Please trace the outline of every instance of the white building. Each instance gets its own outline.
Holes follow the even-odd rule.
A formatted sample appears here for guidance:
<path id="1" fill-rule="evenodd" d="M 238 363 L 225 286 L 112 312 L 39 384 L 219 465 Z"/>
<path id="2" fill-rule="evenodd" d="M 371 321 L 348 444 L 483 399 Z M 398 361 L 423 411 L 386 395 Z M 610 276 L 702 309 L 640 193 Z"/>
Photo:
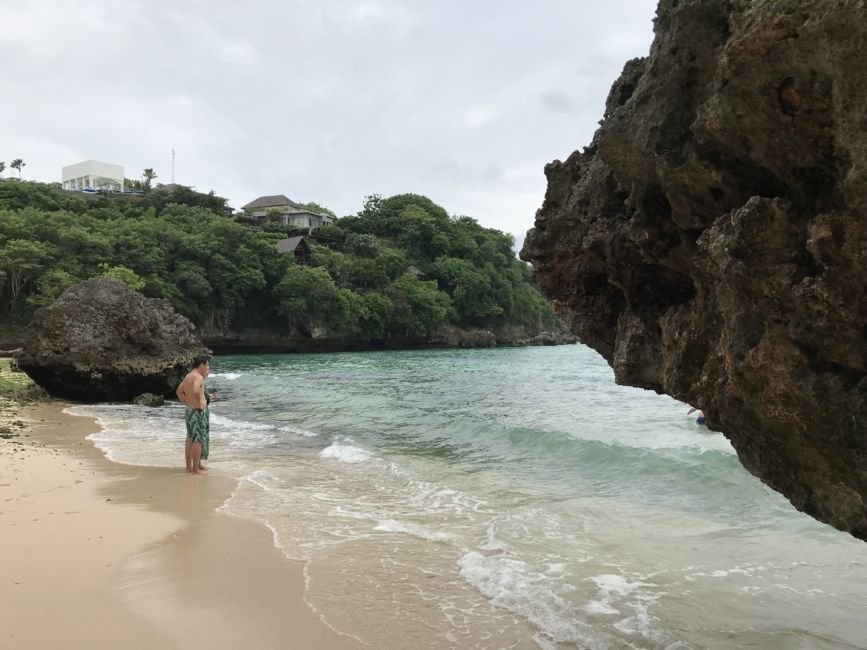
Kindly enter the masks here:
<path id="1" fill-rule="evenodd" d="M 123 192 L 124 188 L 124 171 L 123 166 L 91 160 L 82 162 L 62 168 L 62 185 L 64 189 L 81 191 L 86 189 L 115 191 Z"/>
<path id="2" fill-rule="evenodd" d="M 283 224 L 303 228 L 315 228 L 333 224 L 333 219 L 328 215 L 314 212 L 300 206 L 284 195 L 272 195 L 260 197 L 242 207 L 249 220 L 260 222 L 269 220 L 278 221 Z"/>

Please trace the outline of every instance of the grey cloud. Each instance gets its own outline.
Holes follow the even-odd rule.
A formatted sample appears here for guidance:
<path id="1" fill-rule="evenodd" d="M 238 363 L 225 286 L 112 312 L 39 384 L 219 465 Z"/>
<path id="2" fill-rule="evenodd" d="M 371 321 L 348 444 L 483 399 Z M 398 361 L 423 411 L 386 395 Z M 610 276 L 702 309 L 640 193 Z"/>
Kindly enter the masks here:
<path id="1" fill-rule="evenodd" d="M 169 10 L 133 0 L 93 0 L 86 8 L 43 0 L 6 6 L 0 28 L 0 86 L 5 90 L 0 109 L 0 159 L 25 158 L 25 176 L 56 181 L 62 165 L 91 157 L 125 165 L 127 176 L 137 176 L 144 167 L 155 167 L 162 181 L 171 177 L 171 147 L 177 149 L 177 181 L 228 196 L 236 207 L 261 194 L 284 193 L 298 200 L 317 200 L 344 214 L 356 213 L 367 193 L 417 192 L 428 195 L 452 213 L 472 215 L 482 223 L 522 237 L 545 193 L 544 165 L 590 142 L 608 90 L 627 59 L 646 54 L 651 40 L 652 2 L 625 0 L 600 7 L 596 3 L 556 0 L 541 5 L 515 1 L 334 0 L 330 2 L 260 0 L 223 4 L 217 12 L 209 2 L 177 0 Z"/>
<path id="2" fill-rule="evenodd" d="M 556 113 L 570 114 L 576 110 L 576 100 L 570 95 L 561 89 L 557 88 L 552 88 L 541 93 L 540 100 L 543 107 L 547 110 Z"/>

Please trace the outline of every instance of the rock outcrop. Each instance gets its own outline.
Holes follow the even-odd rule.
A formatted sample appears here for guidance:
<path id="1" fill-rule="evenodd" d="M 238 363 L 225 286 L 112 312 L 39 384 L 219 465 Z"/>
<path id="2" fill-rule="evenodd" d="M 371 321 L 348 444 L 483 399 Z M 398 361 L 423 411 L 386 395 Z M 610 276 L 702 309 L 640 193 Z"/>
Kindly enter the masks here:
<path id="1" fill-rule="evenodd" d="M 611 364 L 618 382 L 662 392 L 704 409 L 709 425 L 729 437 L 745 466 L 804 512 L 867 541 L 867 56 L 867 25 L 864 0 L 662 0 L 657 11 L 654 42 L 649 57 L 628 62 L 607 99 L 604 119 L 590 146 L 546 167 L 548 190 L 521 256 L 534 264 L 537 281 L 580 340 L 599 351 Z"/>
<path id="2" fill-rule="evenodd" d="M 132 399 L 132 403 L 139 405 L 151 407 L 162 407 L 165 403 L 164 396 L 151 393 L 144 393 Z"/>
<path id="3" fill-rule="evenodd" d="M 460 328 L 452 326 L 442 326 L 425 343 L 424 347 L 437 348 L 479 348 L 512 347 L 549 346 L 573 344 L 577 342 L 577 337 L 568 332 L 554 331 L 541 331 L 517 327 L 510 327 L 493 329 L 471 328 Z"/>
<path id="4" fill-rule="evenodd" d="M 104 401 L 126 401 L 144 393 L 172 395 L 194 357 L 209 352 L 194 335 L 192 322 L 175 312 L 169 303 L 160 299 L 149 299 L 131 290 L 122 281 L 101 277 L 91 279 L 69 289 L 54 303 L 37 311 L 26 335 L 23 350 L 18 357 L 19 366 L 38 384 L 57 397 L 89 402 Z"/>

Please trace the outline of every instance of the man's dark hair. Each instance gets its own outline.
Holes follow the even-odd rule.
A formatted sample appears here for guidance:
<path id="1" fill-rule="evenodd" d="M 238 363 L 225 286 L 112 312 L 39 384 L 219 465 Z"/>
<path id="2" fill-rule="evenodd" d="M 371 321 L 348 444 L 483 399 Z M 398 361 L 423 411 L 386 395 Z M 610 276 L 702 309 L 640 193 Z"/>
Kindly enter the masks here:
<path id="1" fill-rule="evenodd" d="M 199 355 L 193 359 L 192 366 L 193 369 L 197 368 L 202 365 L 209 363 L 211 357 L 204 355 Z"/>

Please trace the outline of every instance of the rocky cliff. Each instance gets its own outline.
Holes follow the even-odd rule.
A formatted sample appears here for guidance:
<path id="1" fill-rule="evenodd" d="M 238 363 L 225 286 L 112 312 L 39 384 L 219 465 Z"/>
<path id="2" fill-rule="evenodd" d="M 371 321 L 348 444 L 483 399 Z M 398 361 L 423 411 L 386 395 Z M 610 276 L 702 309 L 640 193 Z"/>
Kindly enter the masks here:
<path id="1" fill-rule="evenodd" d="M 804 512 L 867 541 L 867 56 L 867 6 L 860 0 L 662 0 L 657 11 L 654 42 L 648 57 L 629 61 L 609 94 L 602 124 L 589 147 L 545 168 L 549 189 L 521 255 L 534 265 L 539 284 L 578 337 L 609 360 L 618 382 L 654 390 L 703 408 L 710 425 L 730 438 L 745 466 Z"/>
<path id="2" fill-rule="evenodd" d="M 316 332 L 316 336 L 304 335 L 296 331 L 255 330 L 251 329 L 234 331 L 229 330 L 207 329 L 201 333 L 204 343 L 219 354 L 298 353 L 443 348 L 480 348 L 526 346 L 551 346 L 577 343 L 576 337 L 567 331 L 543 331 L 519 327 L 491 329 L 476 329 L 442 326 L 426 338 L 410 339 L 397 338 L 377 341 L 361 339 L 339 332 Z"/>
<path id="3" fill-rule="evenodd" d="M 145 298 L 117 279 L 98 277 L 71 287 L 54 303 L 37 311 L 25 337 L 23 351 L 17 356 L 19 365 L 33 380 L 54 396 L 83 401 L 125 401 L 143 393 L 172 396 L 178 384 L 188 370 L 194 357 L 208 352 L 193 333 L 193 323 L 175 312 L 167 301 Z"/>

